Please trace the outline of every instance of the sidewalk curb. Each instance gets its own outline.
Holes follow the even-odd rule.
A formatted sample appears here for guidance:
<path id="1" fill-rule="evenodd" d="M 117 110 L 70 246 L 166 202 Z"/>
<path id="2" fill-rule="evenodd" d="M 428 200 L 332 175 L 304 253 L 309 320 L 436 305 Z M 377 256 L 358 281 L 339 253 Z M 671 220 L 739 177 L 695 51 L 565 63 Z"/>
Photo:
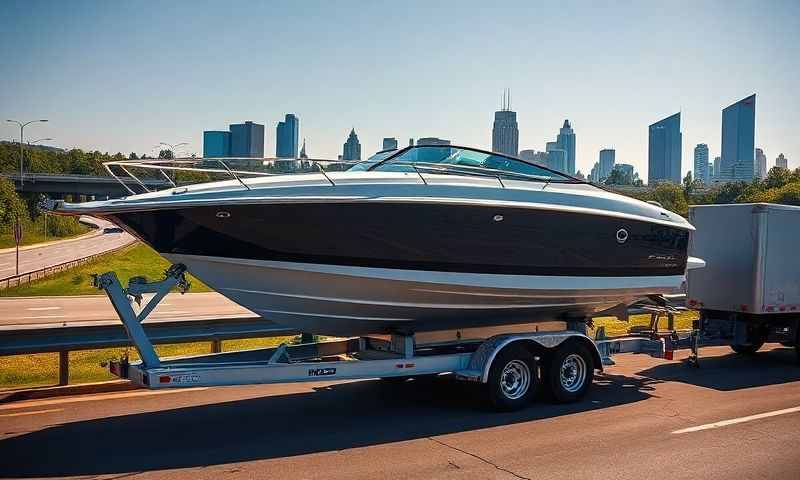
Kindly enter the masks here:
<path id="1" fill-rule="evenodd" d="M 61 386 L 43 387 L 37 387 L 26 389 L 4 391 L 0 391 L 0 404 L 28 400 L 49 398 L 65 396 L 105 393 L 133 390 L 141 388 L 127 380 L 112 380 L 110 381 Z"/>

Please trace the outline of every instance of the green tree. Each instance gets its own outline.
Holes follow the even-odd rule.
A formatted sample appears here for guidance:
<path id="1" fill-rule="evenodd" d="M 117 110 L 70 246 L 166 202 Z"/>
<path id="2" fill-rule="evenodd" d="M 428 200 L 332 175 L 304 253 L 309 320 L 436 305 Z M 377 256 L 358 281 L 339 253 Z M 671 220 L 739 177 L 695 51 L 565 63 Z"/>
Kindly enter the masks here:
<path id="1" fill-rule="evenodd" d="M 604 182 L 607 185 L 629 185 L 631 184 L 630 180 L 620 169 L 614 168 Z"/>
<path id="2" fill-rule="evenodd" d="M 16 192 L 13 182 L 6 178 L 0 177 L 0 228 L 7 228 L 14 224 L 17 218 L 25 222 L 28 218 L 28 212 L 25 203 Z"/>
<path id="3" fill-rule="evenodd" d="M 166 159 L 170 160 L 174 158 L 174 156 L 173 152 L 169 149 L 162 149 L 164 150 L 160 150 L 158 159 Z"/>
<path id="4" fill-rule="evenodd" d="M 688 203 L 684 191 L 682 187 L 669 182 L 664 182 L 657 185 L 650 194 L 650 199 L 658 202 L 666 209 L 684 216 L 688 215 Z"/>

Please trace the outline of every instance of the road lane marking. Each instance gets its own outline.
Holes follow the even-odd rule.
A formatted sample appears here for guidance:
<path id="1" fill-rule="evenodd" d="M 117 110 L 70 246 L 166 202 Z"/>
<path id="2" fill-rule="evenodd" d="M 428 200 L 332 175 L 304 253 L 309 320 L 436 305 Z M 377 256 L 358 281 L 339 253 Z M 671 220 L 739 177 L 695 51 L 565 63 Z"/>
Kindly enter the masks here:
<path id="1" fill-rule="evenodd" d="M 24 320 L 27 319 L 37 319 L 58 318 L 63 318 L 67 316 L 63 315 L 42 315 L 40 316 L 32 316 L 22 317 L 20 318 Z"/>
<path id="2" fill-rule="evenodd" d="M 800 412 L 800 406 L 768 412 L 742 417 L 691 427 L 678 430 L 671 432 L 673 434 L 677 434 L 688 433 L 722 427 L 735 424 L 743 423 L 766 418 L 787 414 Z"/>
<path id="3" fill-rule="evenodd" d="M 41 311 L 54 310 L 58 310 L 62 308 L 63 307 L 55 306 L 51 306 L 49 307 L 33 307 L 27 308 L 27 310 L 32 311 Z"/>
<path id="4" fill-rule="evenodd" d="M 4 404 L 0 404 L 0 411 L 61 404 L 68 403 L 77 403 L 90 401 L 107 400 L 111 400 L 125 398 L 152 396 L 177 393 L 207 390 L 209 387 L 196 387 L 192 388 L 182 388 L 159 390 L 140 390 L 127 392 L 108 394 L 94 394 L 86 396 L 60 398 L 56 399 L 26 401 L 17 403 Z"/>
<path id="5" fill-rule="evenodd" d="M 0 417 L 10 417 L 23 416 L 43 414 L 63 411 L 63 409 L 58 408 L 56 409 L 50 409 L 33 411 L 19 412 L 4 414 L 0 414 Z"/>

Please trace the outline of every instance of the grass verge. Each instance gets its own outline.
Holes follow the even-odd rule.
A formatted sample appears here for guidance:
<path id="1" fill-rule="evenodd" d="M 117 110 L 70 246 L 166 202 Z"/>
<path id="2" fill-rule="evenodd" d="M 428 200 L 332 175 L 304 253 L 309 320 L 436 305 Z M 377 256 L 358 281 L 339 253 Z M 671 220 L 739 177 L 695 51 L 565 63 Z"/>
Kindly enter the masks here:
<path id="1" fill-rule="evenodd" d="M 58 381 L 58 352 L 0 357 L 0 389 L 15 389 L 55 385 Z M 120 358 L 126 350 L 125 348 L 109 348 L 105 349 L 78 351 L 70 352 L 70 367 L 69 384 L 76 384 L 103 381 L 116 379 L 104 364 L 113 359 Z M 206 354 L 210 352 L 210 342 L 160 345 L 155 347 L 160 357 Z M 223 351 L 231 351 L 275 346 L 283 342 L 291 341 L 293 337 L 274 337 L 223 341 Z M 128 351 L 131 360 L 138 360 L 138 355 L 135 349 L 129 347 Z"/>
<path id="2" fill-rule="evenodd" d="M 138 242 L 128 247 L 102 256 L 88 263 L 67 271 L 62 272 L 38 281 L 5 290 L 0 290 L 0 296 L 9 297 L 85 295 L 102 294 L 92 284 L 91 274 L 111 271 L 115 272 L 124 286 L 132 276 L 145 276 L 151 280 L 161 279 L 165 270 L 169 267 L 170 263 L 148 246 Z M 191 292 L 207 292 L 212 290 L 197 279 L 190 275 L 186 277 L 191 281 Z"/>

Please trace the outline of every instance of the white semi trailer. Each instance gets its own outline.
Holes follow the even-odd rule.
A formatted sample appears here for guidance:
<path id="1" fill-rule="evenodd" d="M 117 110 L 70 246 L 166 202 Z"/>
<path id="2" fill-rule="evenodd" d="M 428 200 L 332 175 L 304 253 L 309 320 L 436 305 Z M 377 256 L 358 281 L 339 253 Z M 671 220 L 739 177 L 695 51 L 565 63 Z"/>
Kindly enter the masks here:
<path id="1" fill-rule="evenodd" d="M 700 312 L 699 328 L 700 344 L 728 344 L 738 353 L 753 354 L 766 342 L 778 342 L 788 346 L 795 346 L 800 357 L 800 207 L 758 203 L 749 204 L 693 206 L 689 211 L 689 221 L 697 228 L 690 239 L 690 255 L 704 259 L 707 267 L 688 271 L 687 305 Z"/>

